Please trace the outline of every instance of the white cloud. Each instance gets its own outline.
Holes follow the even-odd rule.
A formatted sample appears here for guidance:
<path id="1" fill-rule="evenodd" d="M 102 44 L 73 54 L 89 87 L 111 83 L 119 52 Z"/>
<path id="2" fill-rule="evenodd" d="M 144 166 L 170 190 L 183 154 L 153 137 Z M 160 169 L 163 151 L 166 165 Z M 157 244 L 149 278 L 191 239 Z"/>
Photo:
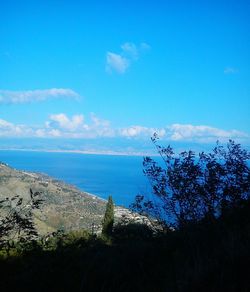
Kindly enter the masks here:
<path id="1" fill-rule="evenodd" d="M 217 140 L 217 139 L 222 141 L 230 139 L 239 138 L 245 138 L 249 137 L 247 134 L 236 130 L 230 130 L 228 131 L 208 126 L 203 125 L 193 126 L 195 125 L 185 124 L 174 124 L 172 125 L 167 127 L 166 130 L 166 138 L 167 138 L 174 141 L 186 141 L 205 142 L 209 142 Z"/>
<path id="2" fill-rule="evenodd" d="M 187 124 L 173 124 L 164 128 L 157 128 L 143 127 L 138 125 L 125 128 L 119 130 L 119 135 L 125 137 L 132 138 L 141 137 L 149 138 L 155 133 L 157 133 L 159 137 L 165 139 L 163 140 L 176 141 L 200 142 L 202 143 L 213 142 L 217 140 L 223 141 L 227 141 L 229 139 L 249 139 L 250 137 L 248 134 L 235 130 L 225 130 L 203 125 L 198 125 L 198 126 Z"/>
<path id="3" fill-rule="evenodd" d="M 32 136 L 33 136 L 33 131 L 31 128 L 24 125 L 16 125 L 7 121 L 0 119 L 0 137 L 22 137 L 23 135 Z"/>
<path id="4" fill-rule="evenodd" d="M 224 73 L 227 74 L 235 74 L 239 72 L 240 71 L 236 68 L 231 67 L 227 67 L 224 69 Z"/>
<path id="5" fill-rule="evenodd" d="M 128 68 L 130 64 L 129 60 L 126 58 L 121 56 L 121 55 L 110 52 L 108 52 L 106 58 L 106 71 L 109 72 L 115 71 L 121 74 L 125 72 Z"/>
<path id="6" fill-rule="evenodd" d="M 128 54 L 131 57 L 135 59 L 139 58 L 138 57 L 139 52 L 137 46 L 133 43 L 132 43 L 127 42 L 122 45 L 121 46 L 123 52 Z"/>
<path id="7" fill-rule="evenodd" d="M 142 43 L 138 46 L 131 42 L 127 42 L 121 45 L 121 52 L 119 53 L 107 52 L 106 57 L 106 71 L 110 73 L 114 71 L 121 74 L 125 73 L 132 63 L 137 60 L 142 52 L 147 51 L 151 48 L 150 47 L 147 43 Z"/>
<path id="8" fill-rule="evenodd" d="M 62 113 L 60 114 L 58 114 L 50 115 L 50 121 L 46 123 L 46 126 L 49 127 L 58 127 L 64 129 L 66 129 L 72 131 L 79 129 L 83 125 L 84 117 L 83 115 L 74 115 L 71 119 L 67 117 L 67 115 Z"/>
<path id="9" fill-rule="evenodd" d="M 37 137 L 46 137 L 46 133 L 44 129 L 39 129 L 37 130 L 36 130 L 34 135 Z"/>
<path id="10" fill-rule="evenodd" d="M 0 90 L 0 104 L 23 103 L 27 103 L 37 101 L 43 101 L 50 98 L 56 98 L 67 97 L 76 99 L 79 98 L 79 94 L 72 90 L 73 89 L 55 88 L 51 88 L 53 89 L 38 90 L 16 91 L 4 90 Z"/>
<path id="11" fill-rule="evenodd" d="M 121 129 L 119 130 L 119 134 L 122 136 L 131 138 L 134 137 L 143 137 L 141 136 L 149 137 L 149 138 L 156 132 L 157 132 L 159 137 L 163 137 L 165 134 L 165 129 L 162 129 L 150 128 L 137 125 L 138 126 L 133 126 L 126 128 Z"/>
<path id="12" fill-rule="evenodd" d="M 130 137 L 134 137 L 139 135 L 148 133 L 150 130 L 148 128 L 140 126 L 131 126 L 133 127 L 124 128 L 120 130 L 120 132 L 121 136 Z"/>
<path id="13" fill-rule="evenodd" d="M 46 138 L 50 137 L 75 138 L 87 138 L 106 137 L 110 137 L 115 135 L 115 131 L 111 127 L 109 121 L 100 119 L 92 113 L 90 119 L 90 123 L 85 123 L 83 115 L 74 115 L 70 117 L 63 113 L 59 114 L 50 115 L 49 120 L 44 123 L 44 126 L 39 127 L 35 126 L 31 126 L 16 124 L 14 124 L 0 118 L 0 137 L 33 137 Z"/>
<path id="14" fill-rule="evenodd" d="M 38 137 L 46 138 L 50 137 L 57 138 L 84 138 L 111 137 L 121 137 L 133 139 L 150 139 L 155 132 L 164 140 L 171 141 L 196 142 L 201 143 L 213 143 L 217 140 L 224 142 L 229 140 L 227 139 L 237 139 L 237 141 L 250 141 L 250 135 L 246 133 L 235 130 L 225 130 L 204 125 L 178 124 L 173 124 L 164 128 L 156 128 L 137 125 L 121 128 L 113 128 L 108 120 L 105 120 L 98 117 L 93 113 L 90 114 L 90 118 L 86 122 L 83 115 L 73 115 L 71 118 L 64 113 L 54 114 L 49 116 L 49 120 L 45 122 L 43 126 L 30 126 L 19 124 L 15 124 L 0 118 L 0 137 Z"/>
<path id="15" fill-rule="evenodd" d="M 115 135 L 115 131 L 111 126 L 110 121 L 97 117 L 93 112 L 90 116 L 92 124 L 90 124 L 89 129 L 91 131 L 100 137 L 114 137 Z"/>
<path id="16" fill-rule="evenodd" d="M 56 137 L 61 137 L 62 135 L 62 133 L 57 129 L 53 129 L 48 132 L 49 136 Z"/>
<path id="17" fill-rule="evenodd" d="M 52 136 L 55 137 L 80 138 L 86 138 L 107 137 L 111 137 L 115 135 L 115 131 L 111 127 L 109 121 L 101 119 L 93 113 L 90 114 L 90 119 L 89 123 L 85 122 L 84 115 L 74 115 L 70 118 L 65 113 L 50 115 L 50 120 L 45 123 L 45 128 L 46 128 L 45 132 L 40 132 L 39 134 Z"/>
<path id="18" fill-rule="evenodd" d="M 129 57 L 133 59 L 138 59 L 141 53 L 149 50 L 152 48 L 146 43 L 142 43 L 138 45 L 138 46 L 131 42 L 127 42 L 121 45 L 122 53 L 123 55 L 127 55 Z"/>

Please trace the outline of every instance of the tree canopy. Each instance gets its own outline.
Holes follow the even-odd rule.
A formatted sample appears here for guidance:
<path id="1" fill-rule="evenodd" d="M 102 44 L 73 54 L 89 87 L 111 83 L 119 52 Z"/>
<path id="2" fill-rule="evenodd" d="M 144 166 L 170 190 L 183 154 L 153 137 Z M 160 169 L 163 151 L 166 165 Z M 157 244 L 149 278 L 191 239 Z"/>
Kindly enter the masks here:
<path id="1" fill-rule="evenodd" d="M 33 210 L 39 209 L 43 201 L 40 197 L 41 197 L 41 192 L 34 192 L 30 188 L 30 198 L 26 203 L 21 197 L 17 195 L 10 198 L 6 197 L 5 199 L 0 201 L 0 207 L 2 210 L 0 218 L 0 245 L 4 245 L 11 240 L 29 241 L 35 239 L 37 239 L 38 235 L 33 219 Z"/>
<path id="2" fill-rule="evenodd" d="M 143 195 L 137 195 L 135 201 L 132 205 L 132 208 L 137 211 L 148 214 L 156 218 L 165 226 L 170 227 L 179 228 L 191 222 L 197 222 L 203 220 L 213 220 L 228 212 L 231 208 L 239 206 L 244 202 L 250 198 L 250 173 L 249 164 L 250 153 L 230 139 L 225 147 L 218 142 L 213 150 L 209 153 L 202 152 L 197 155 L 192 151 L 186 151 L 176 154 L 171 146 L 163 147 L 158 144 L 159 137 L 155 134 L 152 139 L 161 158 L 161 163 L 149 157 L 145 157 L 143 161 L 144 173 L 149 180 L 152 187 L 152 196 L 149 198 Z"/>

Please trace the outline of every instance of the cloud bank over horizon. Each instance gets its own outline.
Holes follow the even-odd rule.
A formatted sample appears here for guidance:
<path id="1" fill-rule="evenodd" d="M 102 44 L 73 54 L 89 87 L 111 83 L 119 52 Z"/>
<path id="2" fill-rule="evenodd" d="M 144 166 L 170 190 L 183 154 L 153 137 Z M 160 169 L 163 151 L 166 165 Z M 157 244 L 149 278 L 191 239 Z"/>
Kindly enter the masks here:
<path id="1" fill-rule="evenodd" d="M 0 118 L 0 138 L 19 137 L 46 138 L 58 138 L 81 139 L 110 138 L 116 139 L 117 138 L 142 140 L 149 139 L 155 132 L 162 140 L 186 142 L 212 143 L 219 139 L 222 142 L 232 139 L 240 140 L 242 142 L 250 142 L 250 135 L 247 133 L 233 129 L 231 130 L 226 130 L 205 125 L 179 124 L 171 124 L 161 128 L 147 127 L 139 125 L 135 125 L 121 128 L 116 128 L 112 126 L 110 121 L 97 117 L 94 113 L 90 113 L 87 118 L 82 114 L 77 114 L 70 116 L 64 113 L 60 113 L 56 114 L 51 114 L 42 126 L 36 126 L 21 124 L 16 124 Z"/>

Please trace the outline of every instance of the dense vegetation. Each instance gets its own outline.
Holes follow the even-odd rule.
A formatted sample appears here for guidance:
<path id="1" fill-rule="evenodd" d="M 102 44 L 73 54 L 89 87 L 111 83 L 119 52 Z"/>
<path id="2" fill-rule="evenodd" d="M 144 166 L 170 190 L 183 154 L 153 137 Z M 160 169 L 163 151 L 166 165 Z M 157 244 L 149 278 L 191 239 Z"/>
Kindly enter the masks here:
<path id="1" fill-rule="evenodd" d="M 151 198 L 138 197 L 133 207 L 142 212 L 148 211 L 151 216 L 157 215 L 164 228 L 156 232 L 146 225 L 131 224 L 127 225 L 116 225 L 103 234 L 97 235 L 82 230 L 66 233 L 60 231 L 38 239 L 15 241 L 10 245 L 3 245 L 0 253 L 1 285 L 2 291 L 106 291 L 157 291 L 250 291 L 249 271 L 250 267 L 250 227 L 249 168 L 247 164 L 249 153 L 230 140 L 226 150 L 218 145 L 212 154 L 201 154 L 197 160 L 191 151 L 175 156 L 170 148 L 156 148 L 163 154 L 170 155 L 165 165 L 158 165 L 148 158 L 144 159 L 144 172 L 152 181 L 153 193 Z M 112 222 L 112 199 L 106 207 L 108 222 Z M 217 153 L 224 156 L 220 161 Z M 188 196 L 191 191 L 192 197 Z M 168 192 L 170 186 L 172 191 Z"/>
<path id="2" fill-rule="evenodd" d="M 152 186 L 153 197 L 149 198 L 142 195 L 138 195 L 135 202 L 132 206 L 135 210 L 149 214 L 156 218 L 163 224 L 165 228 L 185 228 L 185 226 L 202 221 L 213 221 L 222 216 L 229 211 L 236 207 L 240 207 L 244 202 L 250 198 L 250 171 L 248 163 L 250 157 L 250 153 L 230 139 L 226 147 L 218 143 L 211 153 L 199 153 L 198 157 L 193 151 L 186 151 L 176 154 L 170 146 L 164 147 L 158 145 L 158 138 L 156 134 L 152 139 L 162 160 L 161 164 L 149 157 L 145 157 L 143 163 L 145 176 L 147 176 Z"/>
<path id="3" fill-rule="evenodd" d="M 35 240 L 38 238 L 38 233 L 34 224 L 33 217 L 33 209 L 39 209 L 42 202 L 39 192 L 34 192 L 30 188 L 30 199 L 25 203 L 22 198 L 17 195 L 11 198 L 6 197 L 5 199 L 0 201 L 1 214 L 0 221 L 0 247 L 4 247 L 9 246 L 11 242 L 17 241 L 21 242 Z"/>

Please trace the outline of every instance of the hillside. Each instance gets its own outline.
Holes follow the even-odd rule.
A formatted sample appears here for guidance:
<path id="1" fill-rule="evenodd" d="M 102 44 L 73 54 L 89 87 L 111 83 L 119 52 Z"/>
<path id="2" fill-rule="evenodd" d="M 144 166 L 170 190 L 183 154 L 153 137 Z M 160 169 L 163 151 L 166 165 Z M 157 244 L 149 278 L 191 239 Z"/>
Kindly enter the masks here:
<path id="1" fill-rule="evenodd" d="M 44 234 L 61 229 L 65 231 L 84 229 L 98 233 L 101 229 L 101 224 L 104 214 L 106 206 L 106 200 L 94 195 L 81 191 L 75 187 L 53 178 L 45 174 L 31 172 L 21 171 L 13 168 L 4 163 L 0 163 L 0 200 L 7 197 L 11 198 L 18 195 L 26 201 L 29 199 L 30 189 L 34 192 L 40 192 L 43 202 L 40 210 L 34 212 L 34 218 L 39 234 Z M 115 206 L 115 224 L 122 222 L 126 224 L 130 222 L 151 224 L 147 218 L 120 206 Z"/>
<path id="2" fill-rule="evenodd" d="M 30 189 L 34 192 L 41 192 L 41 197 L 44 201 L 40 211 L 35 211 L 35 221 L 40 234 L 42 234 L 62 228 L 66 231 L 84 228 L 90 230 L 94 224 L 96 229 L 100 225 L 105 209 L 106 201 L 98 197 L 79 190 L 73 186 L 69 185 L 43 174 L 20 171 L 10 167 L 4 163 L 0 163 L 0 199 L 7 197 L 11 197 L 18 195 L 28 201 Z"/>

